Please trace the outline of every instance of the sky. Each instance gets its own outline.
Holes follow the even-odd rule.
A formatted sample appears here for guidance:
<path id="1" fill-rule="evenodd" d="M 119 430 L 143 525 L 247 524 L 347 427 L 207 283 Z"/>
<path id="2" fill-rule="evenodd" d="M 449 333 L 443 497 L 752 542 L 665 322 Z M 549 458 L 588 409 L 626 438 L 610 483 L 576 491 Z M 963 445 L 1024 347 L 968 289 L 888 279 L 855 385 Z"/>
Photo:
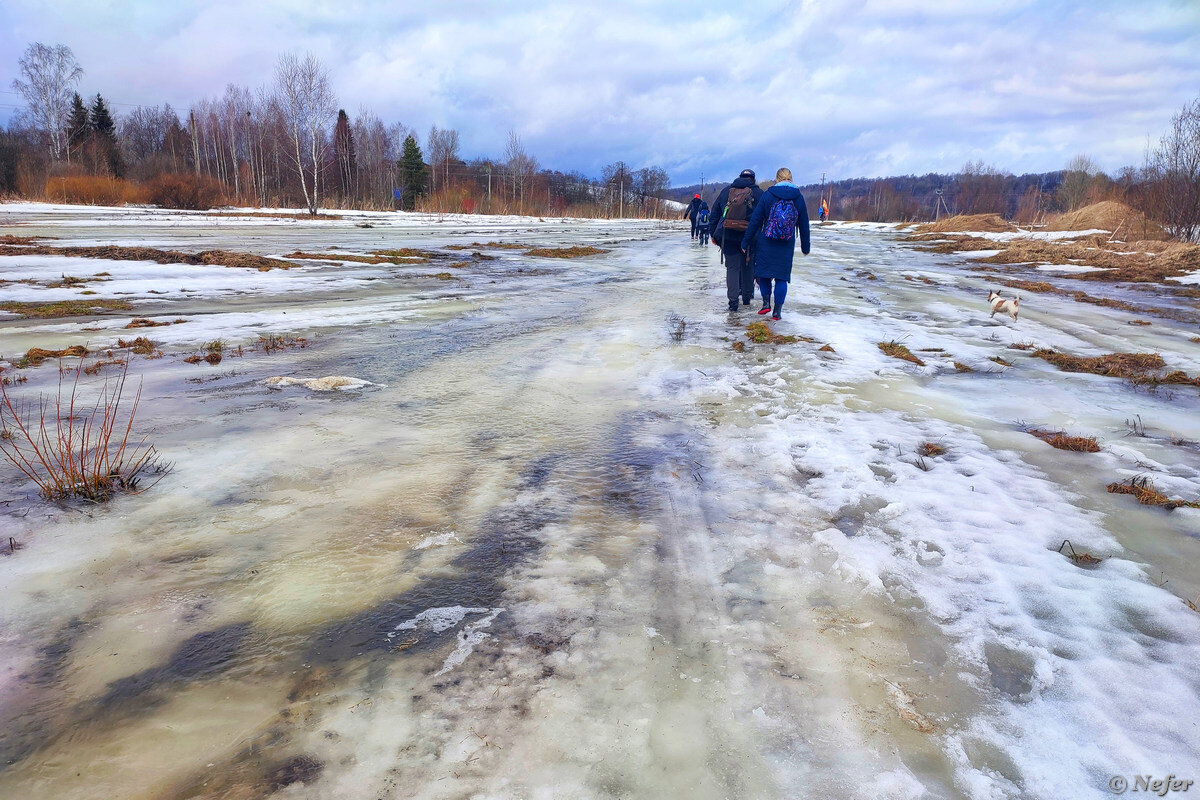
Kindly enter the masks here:
<path id="1" fill-rule="evenodd" d="M 1050 0 L 744 0 L 734 3 L 608 0 L 604 3 L 484 0 L 338 0 L 331 2 L 212 0 L 1 0 L 0 5 L 0 122 L 8 122 L 22 100 L 12 89 L 20 54 L 31 41 L 68 45 L 85 71 L 79 93 L 104 95 L 117 113 L 166 102 L 182 113 L 198 98 L 219 95 L 230 82 L 255 88 L 269 83 L 280 52 L 312 52 L 326 65 L 341 105 L 353 116 L 361 108 L 424 133 L 434 124 L 459 130 L 463 155 L 500 157 L 511 129 L 544 167 L 596 175 L 609 162 L 664 167 L 676 185 L 729 180 L 747 165 L 763 176 L 788 165 L 800 181 L 957 171 L 974 160 L 1014 173 L 1060 170 L 1074 155 L 1087 155 L 1108 171 L 1141 162 L 1148 142 L 1156 142 L 1183 104 L 1200 97 L 1200 0 L 1057 2 Z"/>

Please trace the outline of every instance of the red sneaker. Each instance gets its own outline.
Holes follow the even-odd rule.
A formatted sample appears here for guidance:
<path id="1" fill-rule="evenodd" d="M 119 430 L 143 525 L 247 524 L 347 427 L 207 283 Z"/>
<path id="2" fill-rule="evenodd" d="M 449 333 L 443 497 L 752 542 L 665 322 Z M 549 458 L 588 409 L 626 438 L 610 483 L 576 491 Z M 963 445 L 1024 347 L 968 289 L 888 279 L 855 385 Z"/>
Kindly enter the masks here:
<path id="1" fill-rule="evenodd" d="M 766 314 L 771 311 L 771 306 L 765 306 L 756 313 L 762 315 Z"/>

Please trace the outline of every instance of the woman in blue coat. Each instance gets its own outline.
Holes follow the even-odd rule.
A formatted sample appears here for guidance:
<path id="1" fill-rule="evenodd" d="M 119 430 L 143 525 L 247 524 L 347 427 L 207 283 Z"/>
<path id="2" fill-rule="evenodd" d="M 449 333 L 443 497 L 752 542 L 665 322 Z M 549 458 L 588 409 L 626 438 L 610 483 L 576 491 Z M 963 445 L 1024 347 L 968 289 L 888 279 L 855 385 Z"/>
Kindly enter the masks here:
<path id="1" fill-rule="evenodd" d="M 763 307 L 758 313 L 763 314 L 773 310 L 772 318 L 779 321 L 791 276 L 797 230 L 799 235 L 802 252 L 806 255 L 810 253 L 810 238 L 809 219 L 805 202 L 798 187 L 794 184 L 791 171 L 787 167 L 777 170 L 775 185 L 766 190 L 754 209 L 741 245 L 743 250 L 754 253 L 753 269 L 763 300 Z M 775 303 L 772 310 L 772 288 Z"/>

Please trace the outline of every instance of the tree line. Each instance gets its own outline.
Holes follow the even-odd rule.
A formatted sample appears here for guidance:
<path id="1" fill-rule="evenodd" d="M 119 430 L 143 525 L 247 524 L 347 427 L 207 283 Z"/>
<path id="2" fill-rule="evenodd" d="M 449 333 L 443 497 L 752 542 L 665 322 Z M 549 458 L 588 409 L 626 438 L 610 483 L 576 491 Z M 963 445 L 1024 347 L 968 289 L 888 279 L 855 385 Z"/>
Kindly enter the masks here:
<path id="1" fill-rule="evenodd" d="M 621 161 L 608 165 L 600 178 L 543 168 L 515 131 L 508 134 L 500 157 L 465 157 L 458 131 L 432 126 L 425 136 L 399 122 L 387 123 L 367 108 L 352 115 L 339 106 L 325 67 L 313 55 L 281 54 L 270 83 L 256 88 L 229 84 L 221 94 L 195 101 L 182 115 L 169 105 L 141 106 L 115 116 L 100 93 L 86 102 L 75 89 L 85 73 L 68 47 L 33 43 L 23 53 L 13 86 L 27 107 L 7 130 L 0 129 L 0 195 L 86 201 L 98 194 L 111 199 L 153 201 L 183 207 L 224 203 L 259 206 L 302 206 L 315 215 L 320 207 L 587 216 L 673 216 L 660 200 L 671 182 L 665 170 L 652 166 L 635 169 Z"/>

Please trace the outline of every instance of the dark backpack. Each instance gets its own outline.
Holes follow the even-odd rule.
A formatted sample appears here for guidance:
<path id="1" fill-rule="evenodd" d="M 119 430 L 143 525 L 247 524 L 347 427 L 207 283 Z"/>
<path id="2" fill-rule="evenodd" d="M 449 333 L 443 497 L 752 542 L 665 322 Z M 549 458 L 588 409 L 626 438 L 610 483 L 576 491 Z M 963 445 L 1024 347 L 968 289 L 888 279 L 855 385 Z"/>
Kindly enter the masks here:
<path id="1" fill-rule="evenodd" d="M 779 199 L 771 208 L 763 229 L 765 237 L 772 240 L 789 241 L 794 238 L 798 220 L 798 210 L 792 200 Z"/>
<path id="2" fill-rule="evenodd" d="M 745 232 L 749 226 L 749 221 L 754 201 L 751 188 L 730 188 L 722 219 L 725 229 Z"/>

